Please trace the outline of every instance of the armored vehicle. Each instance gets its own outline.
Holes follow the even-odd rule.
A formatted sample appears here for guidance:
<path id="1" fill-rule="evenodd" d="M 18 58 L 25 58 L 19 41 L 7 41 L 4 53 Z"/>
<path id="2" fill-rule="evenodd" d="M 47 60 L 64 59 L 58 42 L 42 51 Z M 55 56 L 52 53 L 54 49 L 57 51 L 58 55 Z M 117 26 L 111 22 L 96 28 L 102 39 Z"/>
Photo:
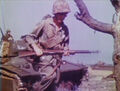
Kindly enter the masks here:
<path id="1" fill-rule="evenodd" d="M 54 60 L 53 60 L 48 63 L 42 62 L 38 62 L 37 64 L 32 60 L 30 60 L 30 57 L 34 57 L 35 53 L 34 52 L 26 51 L 26 46 L 27 46 L 23 40 L 14 41 L 13 39 L 11 40 L 3 40 L 2 43 L 1 49 L 1 53 L 0 60 L 1 58 L 0 65 L 0 77 L 1 81 L 2 91 L 45 91 L 45 89 L 49 87 L 52 82 L 56 83 L 59 81 L 60 75 L 60 67 L 63 62 L 62 60 L 58 60 L 54 65 Z M 58 53 L 64 53 L 64 50 L 44 50 L 43 53 L 47 54 L 45 55 L 50 55 Z M 96 53 L 97 51 L 79 50 L 70 50 L 69 52 L 70 54 L 81 53 Z M 52 90 L 48 89 L 50 90 L 48 91 L 54 91 Z"/>

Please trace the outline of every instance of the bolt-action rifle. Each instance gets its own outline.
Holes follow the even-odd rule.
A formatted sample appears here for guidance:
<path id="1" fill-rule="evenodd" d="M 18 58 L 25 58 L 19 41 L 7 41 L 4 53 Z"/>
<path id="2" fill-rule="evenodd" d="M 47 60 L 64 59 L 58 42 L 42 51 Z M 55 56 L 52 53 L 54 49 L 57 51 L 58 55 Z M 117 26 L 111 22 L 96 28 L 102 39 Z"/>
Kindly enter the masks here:
<path id="1" fill-rule="evenodd" d="M 0 27 L 0 30 L 3 38 L 4 35 L 2 29 Z"/>
<path id="2" fill-rule="evenodd" d="M 99 53 L 99 51 L 95 51 L 83 50 L 43 50 L 43 54 L 65 54 L 63 53 L 68 52 L 70 54 L 88 54 L 95 53 Z M 19 51 L 19 54 L 18 52 L 19 57 L 23 57 L 27 56 L 36 55 L 36 53 L 32 51 Z"/>
<path id="3" fill-rule="evenodd" d="M 2 36 L 0 42 L 1 45 L 2 41 L 2 40 L 4 36 L 4 34 L 1 28 L 0 27 L 0 31 Z"/>

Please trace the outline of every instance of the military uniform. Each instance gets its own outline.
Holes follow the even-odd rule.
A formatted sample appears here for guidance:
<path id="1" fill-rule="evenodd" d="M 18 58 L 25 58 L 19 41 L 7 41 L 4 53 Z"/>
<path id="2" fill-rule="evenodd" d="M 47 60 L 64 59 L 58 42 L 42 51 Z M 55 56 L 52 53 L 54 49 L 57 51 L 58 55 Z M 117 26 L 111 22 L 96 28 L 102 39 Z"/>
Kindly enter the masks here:
<path id="1" fill-rule="evenodd" d="M 42 21 L 38 24 L 37 25 L 32 33 L 23 37 L 23 38 L 29 46 L 28 49 L 29 50 L 35 51 L 37 55 L 43 54 L 41 53 L 41 49 L 43 50 L 47 49 L 56 50 L 67 50 L 70 48 L 68 47 L 69 41 L 69 32 L 67 27 L 63 22 L 63 21 L 68 13 L 71 11 L 68 4 L 65 0 L 56 0 L 53 5 L 53 11 L 54 17 L 52 17 L 49 15 L 44 17 Z M 58 82 L 60 76 L 59 71 L 59 67 L 61 63 L 62 56 L 63 54 L 46 55 L 44 54 L 40 56 L 32 56 L 27 59 L 29 60 L 33 60 L 33 63 L 32 63 L 34 70 L 38 71 L 41 74 L 42 78 L 40 83 L 46 81 L 44 80 L 49 80 L 49 82 L 46 82 L 47 86 L 44 85 L 42 86 L 44 89 L 55 79 L 56 82 Z M 40 85 L 39 87 L 36 87 L 39 89 Z"/>
<path id="2" fill-rule="evenodd" d="M 11 91 L 14 91 L 20 89 L 24 89 L 24 88 L 30 91 L 44 91 L 53 81 L 58 81 L 59 78 L 59 67 L 61 64 L 62 54 L 52 54 L 50 55 L 42 53 L 42 50 L 48 49 L 55 50 L 68 50 L 69 38 L 69 34 L 67 26 L 63 23 L 63 21 L 66 16 L 66 14 L 70 12 L 69 6 L 65 0 L 56 0 L 55 4 L 54 2 L 53 12 L 54 16 L 52 18 L 50 15 L 46 16 L 42 19 L 41 23 L 37 24 L 37 25 L 32 33 L 24 36 L 21 38 L 24 40 L 19 46 L 19 41 L 17 47 L 19 48 L 17 49 L 22 49 L 22 50 L 27 48 L 30 51 L 35 51 L 36 55 L 29 56 L 25 57 L 15 57 L 11 58 L 11 61 L 9 61 L 3 64 L 2 66 L 5 70 L 5 72 L 1 73 L 8 77 L 9 78 L 11 76 L 8 76 L 9 74 L 12 75 L 12 78 L 16 78 L 16 74 L 18 76 L 17 79 L 13 79 L 13 81 L 16 80 L 18 80 L 14 82 L 20 81 L 18 82 L 21 84 L 20 87 L 18 83 L 18 85 L 15 89 L 15 90 L 12 89 Z M 3 82 L 7 82 L 3 80 L 2 80 L 2 84 L 4 84 Z M 22 43 L 26 44 L 26 46 L 22 45 Z M 13 83 L 12 85 L 11 83 L 9 87 L 12 87 Z M 1 88 L 4 90 L 7 88 Z M 7 91 L 9 89 L 8 87 Z M 12 74 L 14 73 L 15 75 Z M 9 80 L 8 81 L 10 84 Z M 59 22 L 57 21 L 59 20 Z M 58 78 L 56 78 L 57 76 Z M 52 89 L 51 91 L 53 91 Z M 59 16 L 59 19 L 58 18 Z M 58 24 L 60 25 L 57 25 Z M 39 55 L 41 56 L 38 56 Z M 9 72 L 6 72 L 7 71 Z M 5 75 L 6 74 L 8 75 Z"/>
<path id="3" fill-rule="evenodd" d="M 10 34 L 10 30 L 7 30 L 5 36 L 3 36 L 2 43 L 2 49 L 1 47 L 2 51 L 1 49 L 1 54 L 3 57 L 6 56 L 11 56 L 13 53 L 13 47 L 12 49 L 13 45 L 13 40 L 14 42 L 12 35 Z M 0 62 L 4 63 L 8 62 L 10 59 L 11 58 L 2 58 L 2 61 Z"/>
<path id="4" fill-rule="evenodd" d="M 47 17 L 47 18 L 42 20 L 41 23 L 39 23 L 31 34 L 27 35 L 24 36 L 24 40 L 30 45 L 28 49 L 31 50 L 32 50 L 32 47 L 30 47 L 32 43 L 36 43 L 39 47 L 39 48 L 43 49 L 47 49 L 62 50 L 68 50 L 69 48 L 68 49 L 69 39 L 69 34 L 67 26 L 63 23 L 62 22 L 62 26 L 59 28 L 54 22 L 52 17 Z M 56 55 L 43 55 L 39 57 L 35 56 L 33 57 L 32 55 L 31 59 L 33 59 L 33 68 L 34 66 L 35 70 L 37 70 L 38 70 L 38 68 L 36 69 L 36 66 L 38 64 L 42 64 L 42 65 L 39 70 L 40 72 L 40 73 L 45 75 L 46 77 L 52 74 L 52 73 L 54 69 L 54 68 L 59 61 L 61 61 L 62 55 L 54 54 Z M 53 78 L 57 75 L 55 74 Z M 42 69 L 43 68 L 45 69 Z"/>

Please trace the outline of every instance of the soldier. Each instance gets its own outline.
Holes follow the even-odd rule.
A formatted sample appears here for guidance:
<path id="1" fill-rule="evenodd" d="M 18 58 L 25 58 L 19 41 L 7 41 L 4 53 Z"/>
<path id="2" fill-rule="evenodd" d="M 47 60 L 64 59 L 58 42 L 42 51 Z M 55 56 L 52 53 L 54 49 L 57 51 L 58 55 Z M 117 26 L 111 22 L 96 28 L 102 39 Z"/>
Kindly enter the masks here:
<path id="1" fill-rule="evenodd" d="M 2 48 L 1 52 L 3 57 L 6 56 L 10 56 L 12 54 L 12 50 L 13 38 L 10 32 L 12 31 L 9 30 L 8 29 L 2 39 Z M 10 59 L 11 58 L 3 58 L 2 61 L 2 63 L 8 62 Z"/>
<path id="2" fill-rule="evenodd" d="M 3 41 L 9 41 L 13 40 L 13 36 L 11 35 L 11 31 L 8 29 L 6 32 L 5 36 L 3 36 Z"/>
<path id="3" fill-rule="evenodd" d="M 69 50 L 68 43 L 69 45 L 69 32 L 67 27 L 63 22 L 67 15 L 70 11 L 70 9 L 68 3 L 64 0 L 56 0 L 53 5 L 53 12 L 54 16 L 53 17 L 49 15 L 44 17 L 41 22 L 42 23 L 37 24 L 37 25 L 32 33 L 24 36 L 23 38 L 29 46 L 28 49 L 36 52 L 36 56 L 32 56 L 31 58 L 33 61 L 33 66 L 34 70 L 39 71 L 41 72 L 39 73 L 43 75 L 47 78 L 51 79 L 55 79 L 56 75 L 55 70 L 56 72 L 56 65 L 61 61 L 62 55 L 63 54 L 59 55 L 58 54 L 50 55 L 45 55 L 42 50 L 48 49 L 57 50 L 55 49 L 64 50 Z M 66 51 L 64 54 L 68 54 Z M 43 64 L 39 66 L 38 64 Z"/>

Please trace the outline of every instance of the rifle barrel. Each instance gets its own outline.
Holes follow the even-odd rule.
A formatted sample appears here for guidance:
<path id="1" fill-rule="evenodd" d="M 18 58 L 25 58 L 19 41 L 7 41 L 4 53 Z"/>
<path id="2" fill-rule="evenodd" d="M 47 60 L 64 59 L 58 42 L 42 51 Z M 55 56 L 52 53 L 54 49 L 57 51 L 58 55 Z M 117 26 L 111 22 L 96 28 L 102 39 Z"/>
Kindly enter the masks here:
<path id="1" fill-rule="evenodd" d="M 88 53 L 86 54 L 95 53 L 99 53 L 99 51 L 95 51 L 81 50 L 71 50 L 67 51 L 67 52 L 71 54 L 76 54 L 76 53 L 80 54 L 78 53 L 84 54 Z M 66 52 L 66 50 L 43 50 L 43 54 L 64 54 L 62 53 Z M 32 51 L 20 51 L 19 53 L 19 57 L 29 56 L 34 55 L 36 55 L 36 53 Z"/>

